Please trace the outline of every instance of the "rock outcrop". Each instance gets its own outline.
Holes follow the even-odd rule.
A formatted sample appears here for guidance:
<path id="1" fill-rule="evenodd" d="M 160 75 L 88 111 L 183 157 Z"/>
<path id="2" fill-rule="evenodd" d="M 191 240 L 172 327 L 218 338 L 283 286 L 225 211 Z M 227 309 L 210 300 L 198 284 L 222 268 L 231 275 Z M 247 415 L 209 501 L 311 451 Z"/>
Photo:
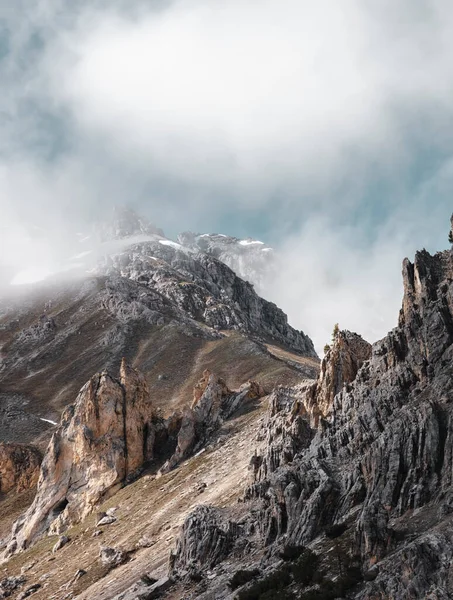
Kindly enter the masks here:
<path id="1" fill-rule="evenodd" d="M 117 490 L 153 456 L 154 434 L 152 423 L 152 407 L 146 382 L 141 374 L 127 365 L 123 359 L 119 380 L 105 372 L 95 375 L 81 390 L 74 405 L 67 408 L 62 417 L 60 425 L 52 437 L 42 463 L 36 498 L 29 509 L 14 525 L 12 537 L 7 550 L 7 554 L 27 547 L 41 534 L 47 531 L 60 534 L 68 525 L 82 519 L 99 503 Z"/>
<path id="2" fill-rule="evenodd" d="M 11 491 L 20 492 L 30 489 L 36 486 L 38 481 L 42 457 L 39 451 L 33 446 L 9 443 L 0 443 L 0 493 L 5 494 Z"/>
<path id="3" fill-rule="evenodd" d="M 179 463 L 201 447 L 217 429 L 219 429 L 224 420 L 228 419 L 240 406 L 248 401 L 264 396 L 265 392 L 257 382 L 251 381 L 245 384 L 237 391 L 229 390 L 224 380 L 206 370 L 194 389 L 192 406 L 184 408 L 181 417 L 175 452 L 162 468 L 160 473 L 165 473 L 171 470 Z M 173 428 L 173 418 L 168 427 Z"/>
<path id="4" fill-rule="evenodd" d="M 259 449 L 251 461 L 253 480 L 244 497 L 245 518 L 253 530 L 261 532 L 258 539 L 249 538 L 255 552 L 266 550 L 263 564 L 276 564 L 278 550 L 283 542 L 293 548 L 312 544 L 322 547 L 324 536 L 336 537 L 361 561 L 362 567 L 361 585 L 349 591 L 347 596 L 362 600 L 373 598 L 380 599 L 449 598 L 453 592 L 451 577 L 453 566 L 453 481 L 451 473 L 453 432 L 453 256 L 449 251 L 431 256 L 425 251 L 417 253 L 414 264 L 406 260 L 403 266 L 404 298 L 398 327 L 373 346 L 371 354 L 365 342 L 347 332 L 340 333 L 324 362 L 320 379 L 316 385 L 276 389 L 271 398 L 268 417 L 258 440 Z M 198 560 L 184 549 L 190 541 L 190 527 L 186 526 L 187 543 L 179 543 L 174 563 L 181 569 Z M 211 545 L 205 540 L 200 548 L 200 554 Z M 366 576 L 373 565 L 373 574 Z"/>
<path id="5" fill-rule="evenodd" d="M 212 568 L 224 559 L 228 557 L 242 532 L 242 528 L 235 522 L 228 519 L 218 508 L 203 505 L 196 508 L 187 518 L 182 528 L 177 544 L 176 551 L 170 558 L 171 570 L 180 577 L 188 576 L 193 578 L 200 577 L 203 571 Z"/>
<path id="6" fill-rule="evenodd" d="M 303 402 L 312 414 L 316 426 L 320 417 L 326 417 L 333 404 L 334 398 L 345 386 L 353 381 L 364 362 L 370 359 L 373 347 L 358 334 L 345 330 L 335 330 L 333 341 L 321 363 L 320 374 L 317 383 L 312 386 Z"/>

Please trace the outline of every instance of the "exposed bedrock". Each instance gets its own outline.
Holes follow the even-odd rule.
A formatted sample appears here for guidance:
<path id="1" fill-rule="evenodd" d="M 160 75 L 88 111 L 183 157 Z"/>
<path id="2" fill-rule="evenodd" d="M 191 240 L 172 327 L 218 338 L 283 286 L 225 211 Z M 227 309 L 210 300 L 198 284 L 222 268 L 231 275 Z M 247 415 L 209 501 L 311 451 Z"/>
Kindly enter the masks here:
<path id="1" fill-rule="evenodd" d="M 339 332 L 324 360 L 318 383 L 289 388 L 277 388 L 271 395 L 268 414 L 256 442 L 256 451 L 251 461 L 252 483 L 245 492 L 245 508 L 250 500 L 260 511 L 248 514 L 260 533 L 255 549 L 268 547 L 267 557 L 283 542 L 295 546 L 305 545 L 317 540 L 334 527 L 352 537 L 354 554 L 360 555 L 364 571 L 375 565 L 375 580 L 364 582 L 356 598 L 449 598 L 451 593 L 453 510 L 453 361 L 453 260 L 450 251 L 431 256 L 425 251 L 417 253 L 413 264 L 406 260 L 403 265 L 404 297 L 398 327 L 371 348 L 360 337 L 348 332 Z M 175 563 L 182 569 L 184 543 L 179 543 Z"/>
<path id="2" fill-rule="evenodd" d="M 52 437 L 42 463 L 36 498 L 28 510 L 14 525 L 12 538 L 7 549 L 7 554 L 25 548 L 44 532 L 60 533 L 70 524 L 81 520 L 102 500 L 112 494 L 142 467 L 144 463 L 152 458 L 154 441 L 154 432 L 152 424 L 152 407 L 146 382 L 141 374 L 127 365 L 123 359 L 118 380 L 106 372 L 96 374 L 81 390 L 74 405 L 65 410 L 58 428 Z"/>
<path id="3" fill-rule="evenodd" d="M 38 481 L 42 457 L 39 451 L 32 446 L 19 444 L 7 443 L 0 443 L 0 493 L 5 494 L 11 491 L 20 492 L 35 487 Z"/>

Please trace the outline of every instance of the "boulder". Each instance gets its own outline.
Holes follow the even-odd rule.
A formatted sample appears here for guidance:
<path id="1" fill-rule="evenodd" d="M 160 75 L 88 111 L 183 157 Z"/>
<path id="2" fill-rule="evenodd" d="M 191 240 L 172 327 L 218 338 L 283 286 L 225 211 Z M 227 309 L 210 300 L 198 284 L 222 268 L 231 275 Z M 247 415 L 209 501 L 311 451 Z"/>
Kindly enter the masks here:
<path id="1" fill-rule="evenodd" d="M 70 538 L 64 535 L 61 535 L 53 547 L 52 550 L 53 553 L 56 553 L 68 543 L 70 542 Z"/>
<path id="2" fill-rule="evenodd" d="M 118 566 L 123 563 L 127 560 L 127 553 L 122 550 L 118 548 L 109 547 L 105 547 L 101 546 L 99 555 L 101 562 L 103 566 L 114 567 Z"/>

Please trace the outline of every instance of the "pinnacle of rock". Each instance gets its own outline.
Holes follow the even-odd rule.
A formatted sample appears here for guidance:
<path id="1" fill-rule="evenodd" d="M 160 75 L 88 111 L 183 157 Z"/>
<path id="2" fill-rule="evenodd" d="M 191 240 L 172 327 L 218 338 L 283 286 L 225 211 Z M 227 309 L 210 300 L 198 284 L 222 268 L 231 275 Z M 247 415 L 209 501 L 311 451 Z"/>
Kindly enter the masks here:
<path id="1" fill-rule="evenodd" d="M 28 510 L 15 525 L 7 553 L 26 548 L 40 535 L 46 531 L 61 533 L 71 524 L 79 521 L 92 511 L 98 502 L 117 491 L 128 477 L 136 473 L 153 455 L 154 433 L 152 423 L 153 410 L 146 382 L 142 374 L 132 368 L 123 359 L 118 380 L 105 371 L 92 377 L 81 390 L 74 404 L 66 409 L 57 430 L 53 435 L 43 459 L 36 497 Z"/>

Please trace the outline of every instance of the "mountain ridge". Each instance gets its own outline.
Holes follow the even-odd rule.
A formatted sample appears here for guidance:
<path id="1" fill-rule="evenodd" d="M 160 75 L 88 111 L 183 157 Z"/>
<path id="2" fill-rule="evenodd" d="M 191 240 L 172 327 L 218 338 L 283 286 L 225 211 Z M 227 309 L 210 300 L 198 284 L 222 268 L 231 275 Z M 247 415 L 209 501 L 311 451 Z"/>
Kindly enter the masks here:
<path id="1" fill-rule="evenodd" d="M 289 327 L 282 312 L 257 296 L 253 288 L 215 257 L 159 238 L 135 243 L 101 261 L 83 289 L 72 282 L 69 304 L 63 290 L 42 316 L 25 302 L 13 319 L 1 321 L 6 360 L 0 374 L 0 390 L 14 381 L 16 398 L 23 398 L 28 386 L 46 391 L 32 367 L 40 364 L 46 382 L 53 366 L 82 378 L 96 361 L 115 374 L 120 366 L 134 384 L 118 387 L 116 375 L 88 373 L 89 382 L 54 432 L 42 464 L 37 496 L 28 511 L 8 509 L 0 530 L 16 522 L 3 541 L 5 578 L 0 586 L 19 596 L 31 588 L 36 599 L 137 600 L 147 598 L 217 600 L 324 600 L 447 599 L 453 594 L 453 534 L 451 465 L 453 442 L 453 251 L 417 253 L 413 262 L 403 261 L 404 296 L 397 327 L 372 346 L 355 333 L 335 328 L 332 342 L 320 365 L 307 337 Z M 65 489 L 65 506 L 48 491 L 67 471 L 57 466 L 70 447 L 80 472 Z M 129 448 L 140 455 L 133 474 L 116 467 L 128 460 L 130 431 L 144 432 L 151 445 L 145 455 L 143 438 Z M 61 321 L 80 328 L 79 310 L 89 324 L 65 367 L 64 348 L 73 348 L 77 333 L 66 334 Z M 153 407 L 145 419 L 134 414 L 132 397 L 141 389 Z M 91 481 L 103 488 L 85 496 L 89 462 L 105 475 Z M 116 424 L 111 438 L 101 427 L 112 417 Z M 44 444 L 49 438 L 37 432 L 33 441 Z M 110 383 L 97 395 L 101 379 Z M 104 498 L 103 480 L 112 484 Z"/>

